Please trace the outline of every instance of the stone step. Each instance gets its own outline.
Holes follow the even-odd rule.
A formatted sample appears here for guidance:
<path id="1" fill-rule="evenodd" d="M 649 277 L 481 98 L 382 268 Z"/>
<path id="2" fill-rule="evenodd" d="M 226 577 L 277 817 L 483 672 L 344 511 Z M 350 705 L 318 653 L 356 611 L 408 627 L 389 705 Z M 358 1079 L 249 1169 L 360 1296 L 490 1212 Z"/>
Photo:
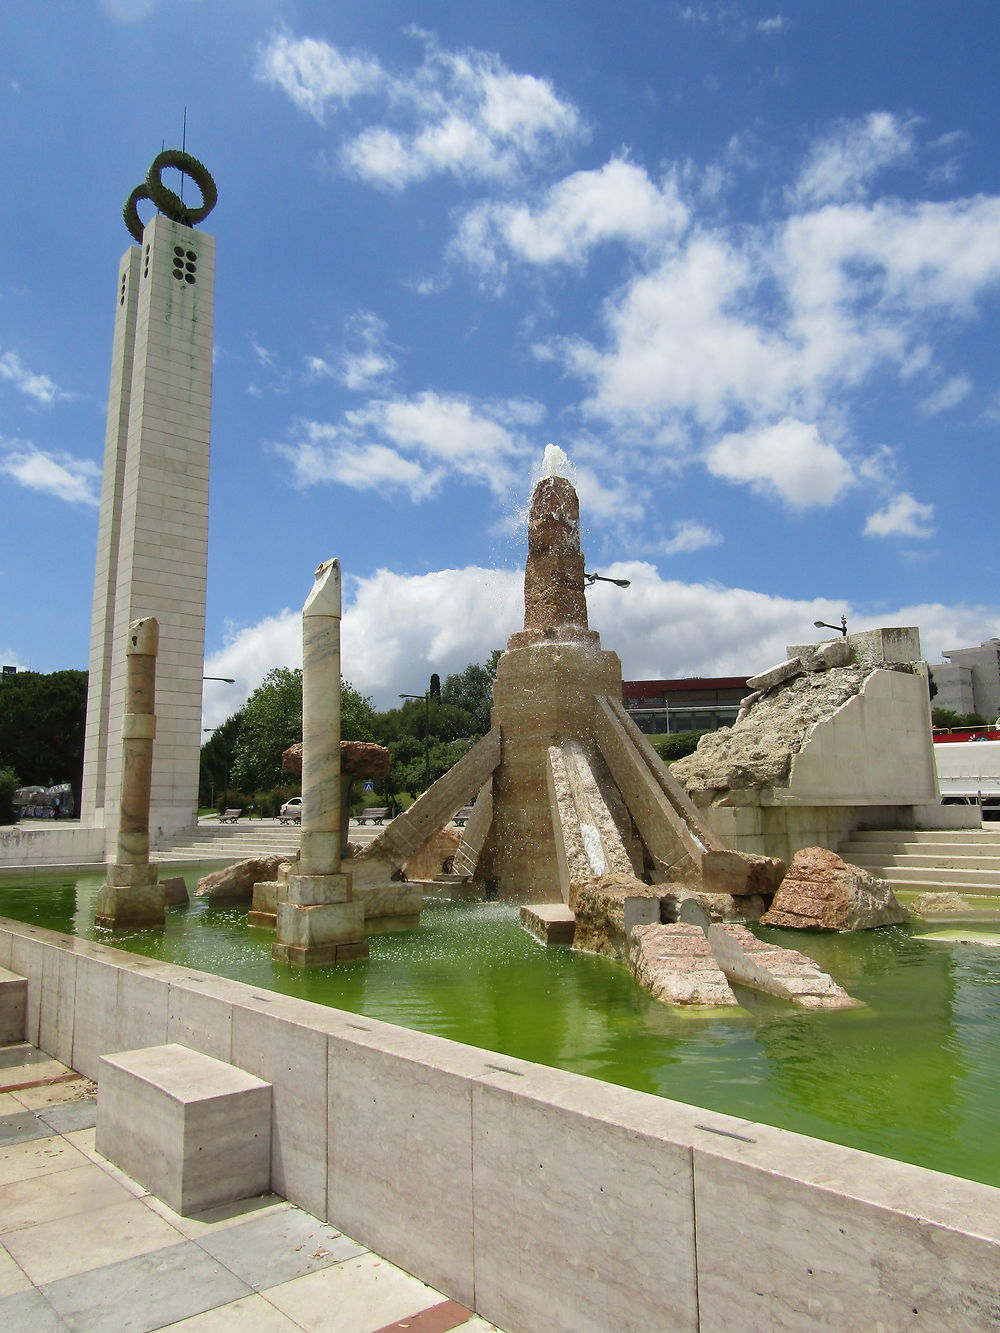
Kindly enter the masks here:
<path id="1" fill-rule="evenodd" d="M 958 843 L 952 841 L 922 842 L 887 841 L 858 841 L 851 839 L 841 844 L 837 852 L 847 860 L 853 855 L 883 855 L 906 854 L 934 856 L 977 856 L 1000 857 L 1000 839 L 993 842 L 986 841 Z"/>
<path id="2" fill-rule="evenodd" d="M 1000 828 L 988 828 L 929 830 L 856 830 L 850 836 L 850 842 L 866 841 L 923 842 L 945 841 L 959 843 L 986 841 L 1000 842 Z"/>
<path id="3" fill-rule="evenodd" d="M 953 870 L 908 866 L 904 867 L 872 863 L 863 867 L 892 885 L 914 885 L 934 887 L 951 890 L 983 893 L 992 895 L 1000 894 L 1000 873 L 993 871 L 957 869 Z"/>
<path id="4" fill-rule="evenodd" d="M 942 854 L 932 854 L 924 852 L 898 852 L 856 853 L 852 855 L 842 851 L 841 856 L 853 864 L 869 868 L 876 865 L 888 867 L 919 867 L 932 870 L 982 870 L 996 873 L 1000 883 L 1000 855 L 990 856 Z"/>

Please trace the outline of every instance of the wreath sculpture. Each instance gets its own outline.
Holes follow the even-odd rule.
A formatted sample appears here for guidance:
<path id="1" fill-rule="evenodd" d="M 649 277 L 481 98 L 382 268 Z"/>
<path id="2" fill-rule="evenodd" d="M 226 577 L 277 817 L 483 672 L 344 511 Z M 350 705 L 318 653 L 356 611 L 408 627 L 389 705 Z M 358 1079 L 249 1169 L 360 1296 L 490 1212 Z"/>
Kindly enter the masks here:
<path id="1" fill-rule="evenodd" d="M 215 207 L 218 199 L 218 191 L 215 181 L 206 167 L 191 155 L 181 150 L 169 149 L 159 153 L 151 164 L 144 182 L 133 189 L 124 205 L 123 216 L 127 230 L 137 242 L 142 243 L 143 225 L 138 212 L 138 203 L 149 199 L 158 211 L 174 221 L 190 227 L 203 221 Z M 162 181 L 162 170 L 173 167 L 190 178 L 199 189 L 202 197 L 200 205 L 193 208 L 186 204 L 176 192 L 168 188 Z"/>

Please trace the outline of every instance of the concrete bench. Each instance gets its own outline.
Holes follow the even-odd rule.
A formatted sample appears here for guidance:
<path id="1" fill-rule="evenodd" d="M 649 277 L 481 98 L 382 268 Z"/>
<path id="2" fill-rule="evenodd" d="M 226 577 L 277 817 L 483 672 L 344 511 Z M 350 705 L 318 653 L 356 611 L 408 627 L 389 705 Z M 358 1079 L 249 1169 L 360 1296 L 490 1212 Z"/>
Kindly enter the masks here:
<path id="1" fill-rule="evenodd" d="M 268 1191 L 270 1183 L 271 1085 L 233 1066 L 175 1043 L 106 1055 L 99 1062 L 96 1150 L 138 1181 L 179 1214 L 189 1214 Z"/>
<path id="2" fill-rule="evenodd" d="M 388 808 L 365 808 L 357 817 L 357 822 L 363 826 L 369 818 L 376 825 L 381 825 L 388 814 Z"/>
<path id="3" fill-rule="evenodd" d="M 26 1035 L 27 979 L 4 968 L 0 968 L 0 1044 L 19 1043 L 24 1041 Z"/>
<path id="4" fill-rule="evenodd" d="M 242 809 L 227 809 L 219 815 L 219 823 L 230 823 L 235 824 L 238 820 L 242 813 Z"/>
<path id="5" fill-rule="evenodd" d="M 473 812 L 475 807 L 471 804 L 460 809 L 454 817 L 454 824 L 460 827 L 464 827 Z"/>

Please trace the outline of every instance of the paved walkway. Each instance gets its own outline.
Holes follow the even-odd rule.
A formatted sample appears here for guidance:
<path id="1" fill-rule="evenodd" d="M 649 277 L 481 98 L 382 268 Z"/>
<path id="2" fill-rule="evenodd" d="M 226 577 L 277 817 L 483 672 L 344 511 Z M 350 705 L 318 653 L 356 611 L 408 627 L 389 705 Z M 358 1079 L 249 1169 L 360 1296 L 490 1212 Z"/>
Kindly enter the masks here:
<path id="1" fill-rule="evenodd" d="M 496 1333 L 494 1326 L 312 1216 L 272 1194 L 182 1218 L 95 1152 L 95 1086 L 29 1045 L 0 1047 L 0 1329 L 5 1333 L 41 1333 L 70 1329 L 96 1333 L 173 1329 L 201 1333 L 324 1333 L 447 1333 Z"/>

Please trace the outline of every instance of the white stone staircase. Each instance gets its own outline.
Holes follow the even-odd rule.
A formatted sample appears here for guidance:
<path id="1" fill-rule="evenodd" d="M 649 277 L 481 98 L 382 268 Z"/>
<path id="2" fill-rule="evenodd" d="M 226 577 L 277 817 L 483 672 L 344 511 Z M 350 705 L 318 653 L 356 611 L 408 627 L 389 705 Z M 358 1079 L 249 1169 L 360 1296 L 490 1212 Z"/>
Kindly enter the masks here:
<path id="1" fill-rule="evenodd" d="M 211 862 L 229 863 L 253 857 L 273 854 L 294 856 L 299 849 L 300 831 L 298 825 L 281 825 L 264 821 L 247 821 L 231 825 L 211 821 L 182 831 L 158 844 L 152 855 L 158 863 Z"/>
<path id="2" fill-rule="evenodd" d="M 836 849 L 843 859 L 873 872 L 894 886 L 930 891 L 939 890 L 1000 896 L 1000 828 L 1000 823 L 993 828 L 919 831 L 879 830 L 858 830 Z"/>

